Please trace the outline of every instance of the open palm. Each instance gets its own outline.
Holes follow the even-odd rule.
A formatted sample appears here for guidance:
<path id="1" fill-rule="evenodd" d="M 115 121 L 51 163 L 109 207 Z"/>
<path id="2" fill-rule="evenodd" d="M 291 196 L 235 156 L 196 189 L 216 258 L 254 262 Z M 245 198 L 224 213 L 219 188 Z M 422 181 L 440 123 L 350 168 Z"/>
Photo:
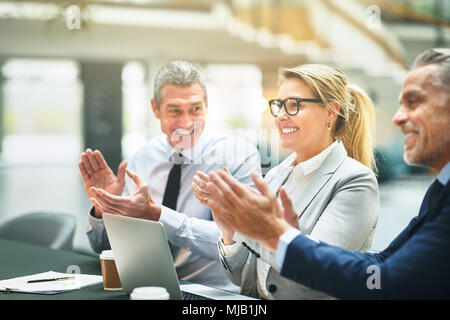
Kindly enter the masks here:
<path id="1" fill-rule="evenodd" d="M 81 161 L 79 161 L 78 165 L 82 178 L 84 187 L 90 199 L 96 194 L 90 189 L 93 187 L 104 190 L 114 195 L 121 195 L 125 184 L 125 169 L 127 165 L 126 161 L 121 162 L 118 169 L 117 176 L 115 175 L 107 164 L 101 153 L 97 150 L 94 152 L 88 148 L 86 152 L 81 154 Z"/>

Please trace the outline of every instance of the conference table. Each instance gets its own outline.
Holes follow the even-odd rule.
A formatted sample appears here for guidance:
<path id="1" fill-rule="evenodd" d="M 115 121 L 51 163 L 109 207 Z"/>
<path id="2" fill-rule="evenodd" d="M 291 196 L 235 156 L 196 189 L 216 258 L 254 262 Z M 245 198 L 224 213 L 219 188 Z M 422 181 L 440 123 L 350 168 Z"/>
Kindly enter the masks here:
<path id="1" fill-rule="evenodd" d="M 65 273 L 69 270 L 77 270 L 84 274 L 101 275 L 101 268 L 99 258 L 71 251 L 57 250 L 46 247 L 4 239 L 0 238 L 0 280 L 35 274 L 50 271 L 60 272 Z M 128 300 L 129 296 L 124 290 L 114 291 L 104 291 L 102 283 L 72 291 L 50 295 L 18 293 L 0 293 L 0 300 L 37 300 L 35 299 L 50 300 Z"/>
<path id="2" fill-rule="evenodd" d="M 266 306 L 266 301 L 256 300 L 193 301 L 156 301 L 130 301 L 129 295 L 123 290 L 115 291 L 104 291 L 102 282 L 94 285 L 71 291 L 51 295 L 24 293 L 6 293 L 0 292 L 0 304 L 2 304 L 2 310 L 20 310 L 20 314 L 27 312 L 34 316 L 36 312 L 36 304 L 32 307 L 25 306 L 22 300 L 57 300 L 76 301 L 87 300 L 94 301 L 95 307 L 88 301 L 89 307 L 69 307 L 69 311 L 72 317 L 77 313 L 84 317 L 88 314 L 92 316 L 92 312 L 116 317 L 118 312 L 126 310 L 128 316 L 130 312 L 140 315 L 148 314 L 149 310 L 155 314 L 164 314 L 166 318 L 178 318 L 182 317 L 194 319 L 214 316 L 215 319 L 230 318 L 231 316 L 235 319 L 238 315 L 254 316 L 258 315 L 264 319 L 273 319 L 276 309 L 274 305 Z M 101 275 L 101 267 L 99 257 L 63 250 L 57 250 L 46 247 L 0 238 L 0 280 L 8 279 L 50 271 L 70 273 L 66 270 L 77 268 L 81 274 Z M 110 301 L 107 307 L 103 303 L 99 305 L 95 302 L 99 300 L 122 300 L 128 304 L 133 304 L 133 308 L 123 308 L 123 302 L 118 305 L 116 301 L 111 305 Z M 190 284 L 190 282 L 181 280 L 179 284 Z M 19 304 L 12 303 L 15 299 Z M 41 309 L 42 304 L 38 303 Z M 52 311 L 47 314 L 54 314 Z M 286 306 L 282 306 L 285 311 Z"/>

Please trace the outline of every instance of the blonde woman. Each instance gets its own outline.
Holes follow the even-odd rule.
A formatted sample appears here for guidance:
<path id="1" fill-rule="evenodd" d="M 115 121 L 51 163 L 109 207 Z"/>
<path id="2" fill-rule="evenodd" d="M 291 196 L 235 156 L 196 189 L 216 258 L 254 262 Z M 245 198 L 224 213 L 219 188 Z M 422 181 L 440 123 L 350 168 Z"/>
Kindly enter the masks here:
<path id="1" fill-rule="evenodd" d="M 268 172 L 264 179 L 269 191 L 283 202 L 291 200 L 292 214 L 288 218 L 290 223 L 312 238 L 350 250 L 368 251 L 371 247 L 378 216 L 379 203 L 377 182 L 374 172 L 373 138 L 375 118 L 373 105 L 365 93 L 349 83 L 345 75 L 337 69 L 324 65 L 310 64 L 288 69 L 281 69 L 279 75 L 279 89 L 277 99 L 270 100 L 269 104 L 283 147 L 293 152 L 288 158 Z M 200 172 L 194 178 L 193 186 L 197 199 L 212 209 L 214 217 L 222 232 L 218 245 L 223 268 L 232 281 L 241 287 L 242 294 L 265 299 L 325 299 L 330 297 L 281 277 L 273 254 L 257 243 L 244 238 L 235 243 L 235 231 L 220 214 L 214 214 L 214 209 L 227 209 L 231 215 L 234 207 L 247 205 L 249 210 L 253 210 L 248 200 L 233 196 L 226 181 L 233 178 L 223 170 L 207 174 Z"/>

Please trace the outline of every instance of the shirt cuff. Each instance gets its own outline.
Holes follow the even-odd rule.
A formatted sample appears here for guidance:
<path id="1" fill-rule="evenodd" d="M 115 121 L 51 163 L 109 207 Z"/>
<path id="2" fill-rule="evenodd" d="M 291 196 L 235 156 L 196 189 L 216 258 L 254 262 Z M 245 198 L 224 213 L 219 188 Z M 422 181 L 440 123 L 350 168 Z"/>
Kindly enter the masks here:
<path id="1" fill-rule="evenodd" d="M 241 246 L 241 244 L 237 242 L 231 245 L 225 245 L 223 242 L 221 237 L 220 236 L 219 243 L 219 248 L 221 252 L 221 253 L 224 257 L 228 257 L 233 255 L 238 251 Z"/>
<path id="2" fill-rule="evenodd" d="M 185 215 L 167 207 L 163 206 L 161 206 L 162 208 L 160 217 L 159 221 L 164 225 L 168 239 L 169 241 L 175 233 L 180 230 L 180 229 L 183 224 L 186 217 Z"/>
<path id="3" fill-rule="evenodd" d="M 96 227 L 104 225 L 103 220 L 102 218 L 98 218 L 96 217 L 94 212 L 95 208 L 93 206 L 89 214 L 88 221 L 88 228 Z"/>
<path id="4" fill-rule="evenodd" d="M 288 246 L 292 241 L 292 240 L 302 233 L 299 230 L 295 228 L 291 228 L 287 230 L 280 236 L 278 243 L 276 252 L 275 257 L 277 263 L 280 267 L 280 269 L 283 265 Z"/>

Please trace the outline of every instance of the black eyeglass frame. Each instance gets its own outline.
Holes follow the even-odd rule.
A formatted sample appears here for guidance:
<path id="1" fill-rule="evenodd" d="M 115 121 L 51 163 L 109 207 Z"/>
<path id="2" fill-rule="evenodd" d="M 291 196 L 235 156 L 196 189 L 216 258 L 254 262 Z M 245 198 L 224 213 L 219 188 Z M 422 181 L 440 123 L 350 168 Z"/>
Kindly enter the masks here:
<path id="1" fill-rule="evenodd" d="M 271 113 L 275 118 L 279 115 L 274 113 L 272 109 L 272 103 L 276 101 L 280 103 L 282 108 L 284 108 L 285 111 L 287 115 L 293 116 L 298 114 L 300 107 L 300 103 L 303 102 L 307 102 L 320 103 L 324 102 L 320 99 L 314 98 L 306 98 L 290 97 L 283 100 L 277 99 L 273 99 L 269 100 L 269 106 Z M 294 113 L 289 113 L 286 107 L 286 101 L 288 100 L 295 100 L 297 103 L 297 111 Z"/>

